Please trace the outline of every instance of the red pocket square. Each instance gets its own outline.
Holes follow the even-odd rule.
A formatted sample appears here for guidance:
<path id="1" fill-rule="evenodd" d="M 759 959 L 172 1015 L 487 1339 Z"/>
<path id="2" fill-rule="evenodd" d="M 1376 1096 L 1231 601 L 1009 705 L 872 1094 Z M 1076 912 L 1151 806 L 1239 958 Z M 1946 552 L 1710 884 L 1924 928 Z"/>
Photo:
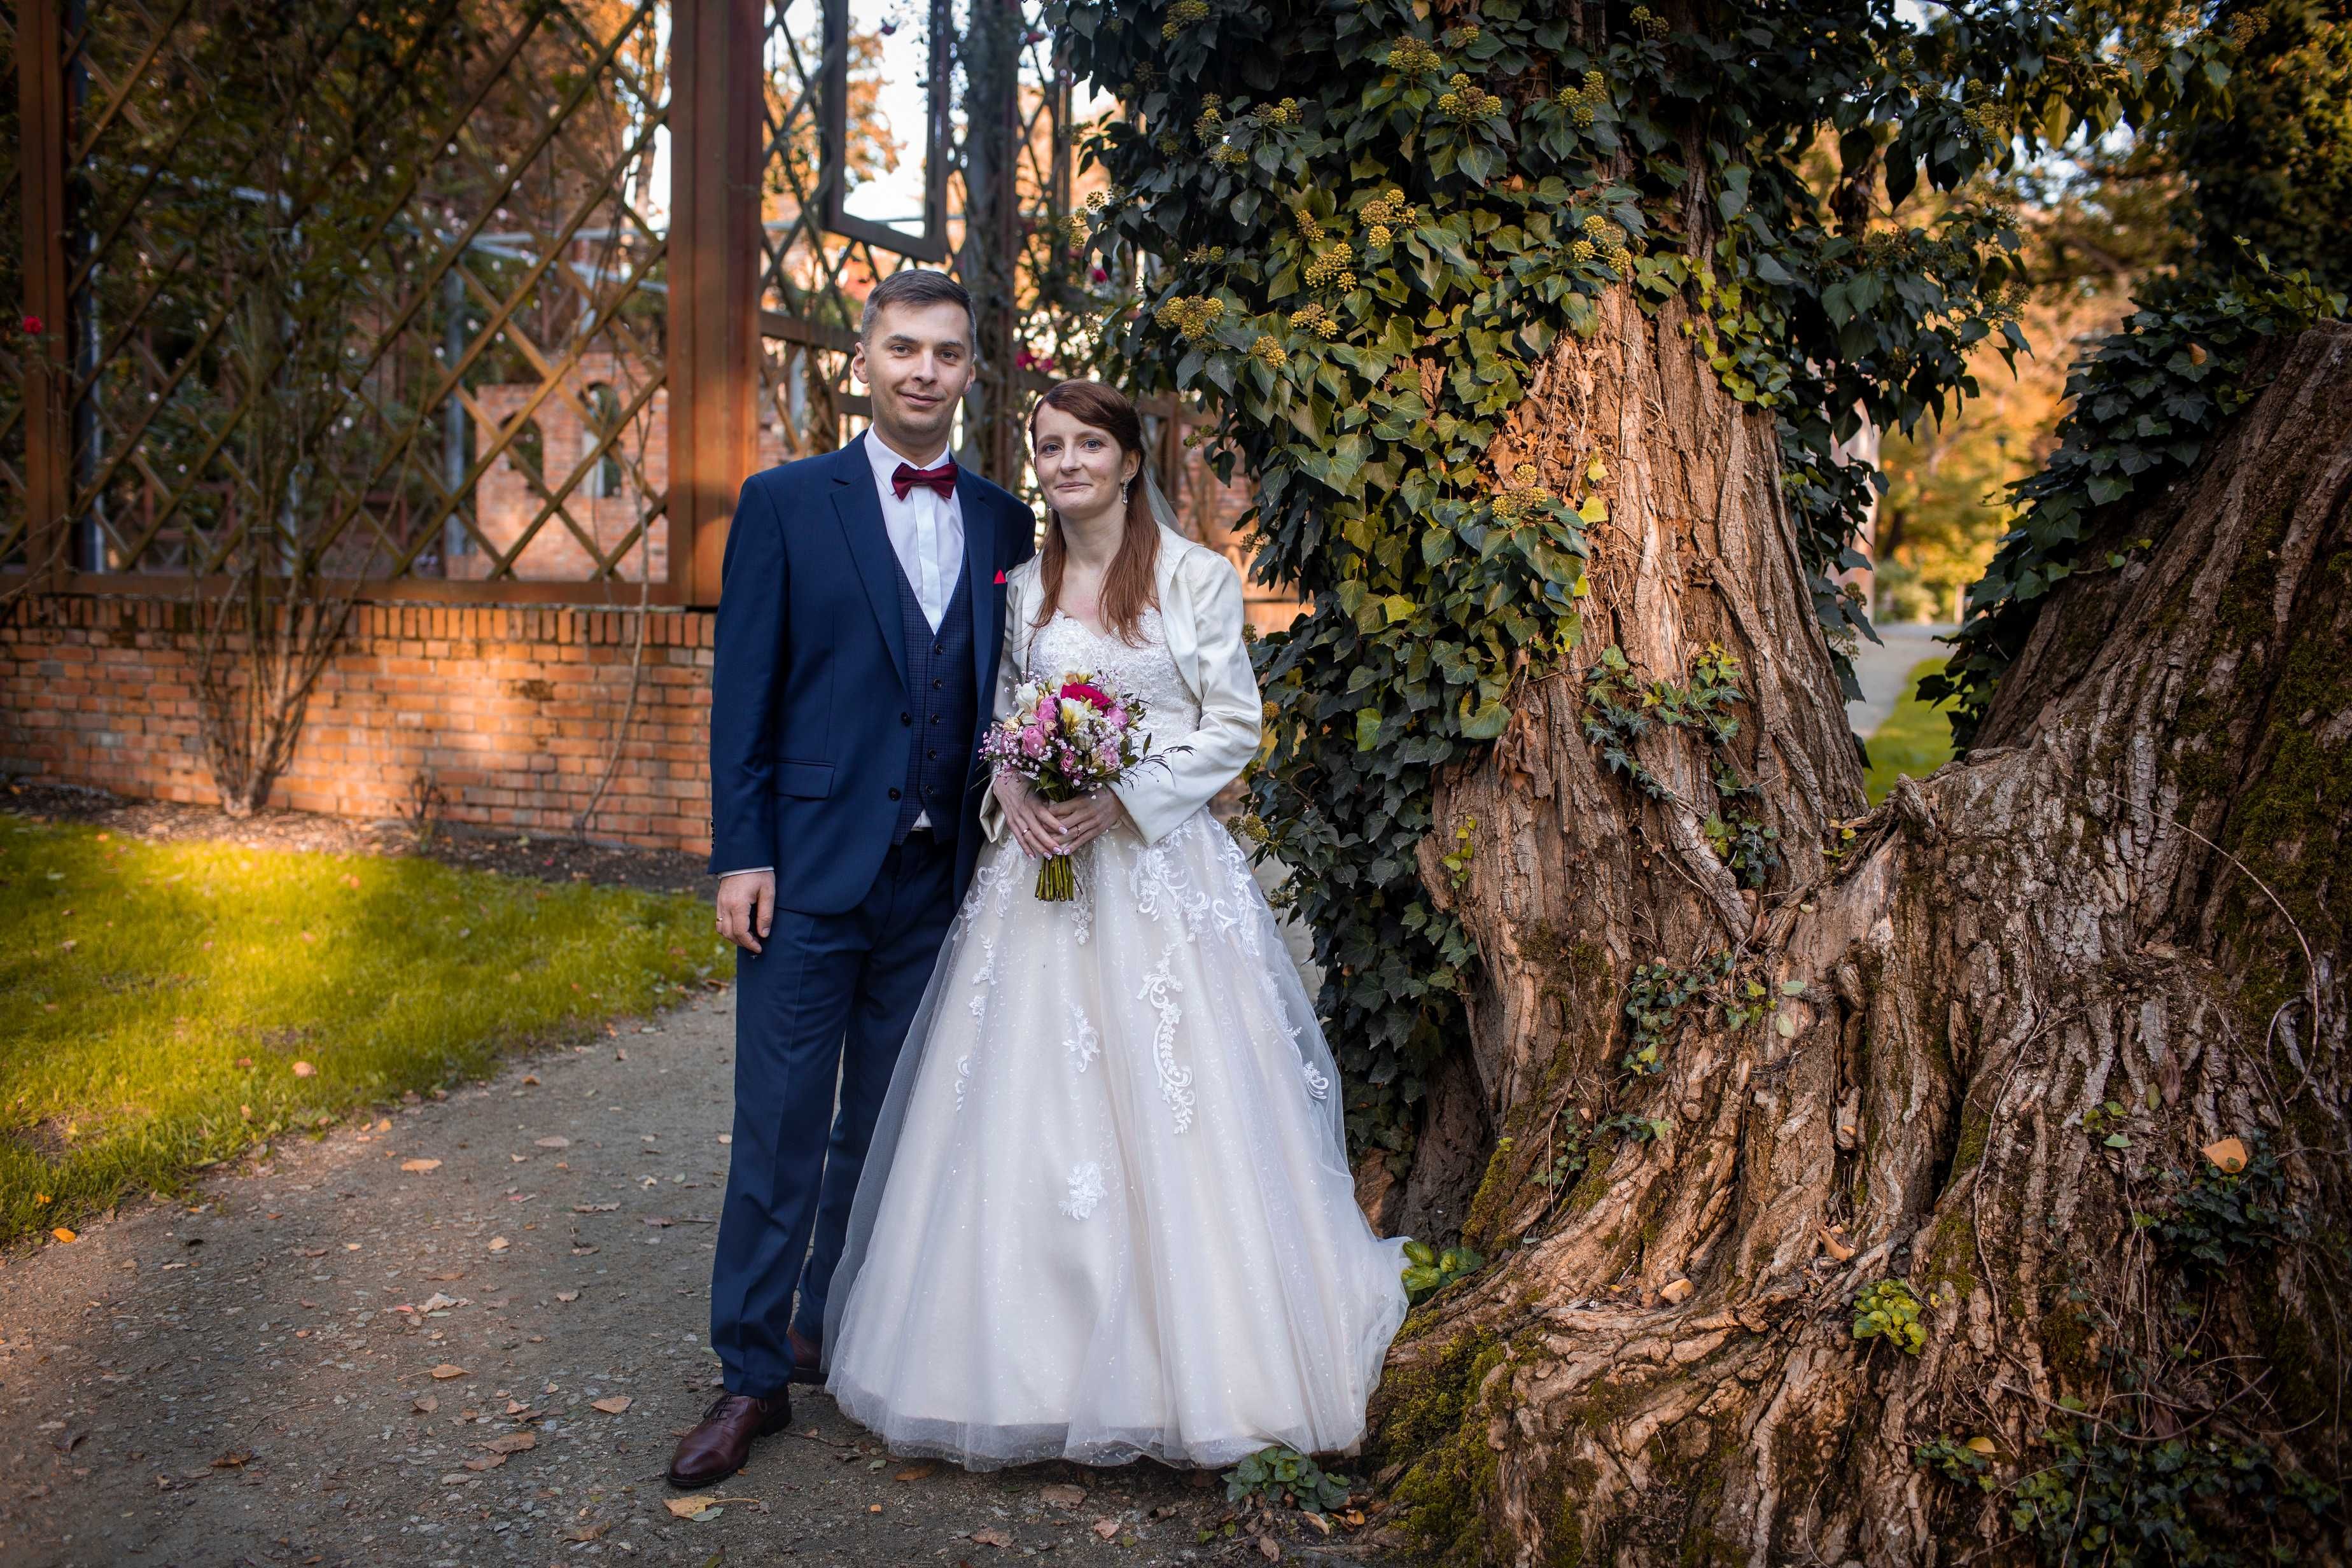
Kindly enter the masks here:
<path id="1" fill-rule="evenodd" d="M 995 585 L 1004 585 L 1007 580 L 1004 571 L 999 570 L 994 579 Z"/>

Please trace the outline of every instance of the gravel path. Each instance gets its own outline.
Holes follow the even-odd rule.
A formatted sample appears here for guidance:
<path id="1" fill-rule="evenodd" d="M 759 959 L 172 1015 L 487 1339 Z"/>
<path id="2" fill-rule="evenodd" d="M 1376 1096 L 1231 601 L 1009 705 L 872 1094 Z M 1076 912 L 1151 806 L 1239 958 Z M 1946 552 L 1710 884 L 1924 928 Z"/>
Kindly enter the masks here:
<path id="1" fill-rule="evenodd" d="M 1887 719 L 1906 689 L 1906 680 L 1911 669 L 1926 658 L 1948 657 L 1951 648 L 1935 640 L 1955 629 L 1943 624 L 1886 623 L 1876 626 L 1883 642 L 1862 640 L 1854 657 L 1856 678 L 1864 696 L 1846 705 L 1851 728 L 1866 740 Z"/>
<path id="2" fill-rule="evenodd" d="M 516 1061 L 494 1080 L 347 1125 L 260 1166 L 212 1172 L 191 1202 L 140 1201 L 89 1225 L 76 1243 L 19 1247 L 0 1258 L 0 1558 L 16 1568 L 52 1564 L 486 1564 L 689 1563 L 990 1564 L 1046 1555 L 1089 1563 L 1393 1562 L 1343 1529 L 1326 1540 L 1299 1516 L 1251 1515 L 1205 1546 L 1198 1535 L 1233 1518 L 1212 1478 L 1144 1463 L 1106 1471 L 1055 1463 L 974 1477 L 951 1467 L 889 1459 L 819 1392 L 796 1395 L 791 1433 L 767 1438 L 700 1521 L 671 1517 L 663 1473 L 675 1439 L 713 1395 L 718 1364 L 707 1347 L 708 1273 L 731 1118 L 731 992 L 586 1045 Z"/>

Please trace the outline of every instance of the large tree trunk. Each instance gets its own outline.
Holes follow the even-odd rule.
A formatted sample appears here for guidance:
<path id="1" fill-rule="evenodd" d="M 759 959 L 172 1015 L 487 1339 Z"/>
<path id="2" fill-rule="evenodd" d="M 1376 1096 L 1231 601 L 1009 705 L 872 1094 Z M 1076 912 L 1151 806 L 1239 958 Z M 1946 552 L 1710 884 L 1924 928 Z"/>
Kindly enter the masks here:
<path id="1" fill-rule="evenodd" d="M 2342 845 L 2352 763 L 2352 330 L 2326 327 L 2276 351 L 2270 386 L 2155 515 L 2115 521 L 2156 548 L 2054 595 L 1969 762 L 1910 784 L 1864 822 L 1861 776 L 1782 506 L 1770 426 L 1726 398 L 1682 340 L 1675 308 L 1646 321 L 1620 299 L 1599 335 L 1556 348 L 1497 466 L 1532 458 L 1555 475 L 1598 449 L 1612 472 L 1612 521 L 1593 531 L 1592 600 L 1574 668 L 1528 686 L 1506 739 L 1443 785 L 1423 879 L 1466 922 L 1485 960 L 1463 1052 L 1494 1134 L 1475 1193 L 1444 1191 L 1458 1159 L 1406 1177 L 1416 1213 L 1465 1212 L 1464 1237 L 1496 1261 L 1417 1310 L 1393 1348 L 1374 1429 L 1399 1531 L 1429 1554 L 1464 1563 L 1945 1562 L 2034 1552 L 2008 1521 L 2019 1479 L 2041 1472 L 2094 1490 L 2113 1478 L 2053 1465 L 2043 1429 L 2077 1425 L 2135 1448 L 2151 1435 L 2264 1438 L 2288 1468 L 2340 1476 L 2341 1267 L 2284 1221 L 2223 1224 L 2214 1264 L 2192 1273 L 2136 1215 L 2176 1214 L 2183 1180 L 2216 1190 L 2198 1150 L 2227 1136 L 2277 1154 L 2289 1196 L 2340 1255 L 2346 1199 Z M 1640 677 L 1683 683 L 1710 642 L 1738 656 L 1741 728 L 1727 746 L 1663 724 L 1632 745 L 1651 792 L 1588 737 L 1596 661 L 1613 646 Z M 1746 890 L 1706 830 L 1727 763 L 1779 837 L 1780 865 Z M 1892 1279 L 1924 1302 L 1919 1352 L 1853 1334 L 1856 1293 Z M 1919 1462 L 1918 1444 L 1970 1440 L 1996 1493 Z M 1628 988 L 1655 996 L 1695 970 L 1710 984 L 1634 1035 Z M 1437 859 L 1466 826 L 1474 856 L 1456 872 Z M 1620 1065 L 1644 1044 L 1660 1047 L 1656 1072 Z"/>

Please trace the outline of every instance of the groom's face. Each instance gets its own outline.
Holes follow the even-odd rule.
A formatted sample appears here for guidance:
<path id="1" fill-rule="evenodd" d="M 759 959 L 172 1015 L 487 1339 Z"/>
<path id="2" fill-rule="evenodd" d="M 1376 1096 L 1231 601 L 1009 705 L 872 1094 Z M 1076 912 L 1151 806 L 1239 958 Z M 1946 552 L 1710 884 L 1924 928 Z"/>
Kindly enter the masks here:
<path id="1" fill-rule="evenodd" d="M 860 342 L 853 356 L 852 374 L 870 388 L 877 433 L 894 450 L 924 461 L 948 438 L 957 405 L 973 375 L 971 319 L 960 304 L 943 302 L 885 306 L 877 315 L 869 336 Z"/>

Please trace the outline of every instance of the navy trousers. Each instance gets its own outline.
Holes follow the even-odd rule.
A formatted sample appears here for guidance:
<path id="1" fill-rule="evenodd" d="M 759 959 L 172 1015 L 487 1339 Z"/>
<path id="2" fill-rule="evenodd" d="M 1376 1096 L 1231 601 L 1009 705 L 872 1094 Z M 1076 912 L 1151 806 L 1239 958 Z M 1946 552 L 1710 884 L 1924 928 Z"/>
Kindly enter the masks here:
<path id="1" fill-rule="evenodd" d="M 890 850 L 864 901 L 845 914 L 813 915 L 777 910 L 762 953 L 738 949 L 736 1088 L 730 1167 L 713 1262 L 711 1340 L 728 1392 L 765 1397 L 785 1389 L 792 1368 L 786 1323 L 814 1342 L 821 1337 L 827 1289 L 842 1249 L 849 1208 L 893 1068 L 953 913 L 954 846 L 919 831 Z"/>

